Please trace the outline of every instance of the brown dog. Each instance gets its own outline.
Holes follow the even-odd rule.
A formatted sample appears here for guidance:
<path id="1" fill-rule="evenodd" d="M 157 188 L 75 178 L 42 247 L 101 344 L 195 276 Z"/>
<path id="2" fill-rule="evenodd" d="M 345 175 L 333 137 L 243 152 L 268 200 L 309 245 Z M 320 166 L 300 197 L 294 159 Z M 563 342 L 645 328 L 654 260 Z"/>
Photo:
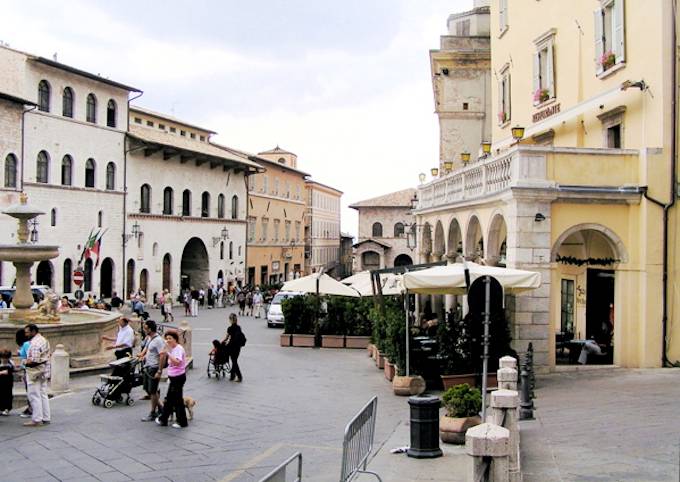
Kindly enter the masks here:
<path id="1" fill-rule="evenodd" d="M 193 420 L 193 410 L 197 402 L 196 400 L 189 396 L 185 396 L 184 398 L 183 396 L 184 405 L 187 411 L 187 419 L 189 420 Z M 174 413 L 171 413 L 169 419 L 170 420 L 174 420 L 175 416 Z"/>

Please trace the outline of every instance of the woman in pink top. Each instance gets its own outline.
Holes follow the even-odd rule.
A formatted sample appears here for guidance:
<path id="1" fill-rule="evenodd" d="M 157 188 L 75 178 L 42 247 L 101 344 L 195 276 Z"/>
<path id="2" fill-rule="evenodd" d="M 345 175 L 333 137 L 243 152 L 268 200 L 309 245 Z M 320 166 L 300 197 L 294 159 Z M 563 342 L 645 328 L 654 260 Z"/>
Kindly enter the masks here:
<path id="1" fill-rule="evenodd" d="M 163 408 L 162 414 L 156 419 L 156 423 L 162 426 L 167 426 L 170 415 L 174 412 L 176 416 L 176 422 L 172 424 L 172 428 L 185 428 L 188 424 L 183 398 L 183 387 L 186 381 L 186 355 L 184 349 L 179 343 L 179 337 L 176 331 L 167 331 L 164 336 L 166 343 L 166 349 L 163 351 L 167 354 L 168 364 L 167 372 L 170 383 Z"/>

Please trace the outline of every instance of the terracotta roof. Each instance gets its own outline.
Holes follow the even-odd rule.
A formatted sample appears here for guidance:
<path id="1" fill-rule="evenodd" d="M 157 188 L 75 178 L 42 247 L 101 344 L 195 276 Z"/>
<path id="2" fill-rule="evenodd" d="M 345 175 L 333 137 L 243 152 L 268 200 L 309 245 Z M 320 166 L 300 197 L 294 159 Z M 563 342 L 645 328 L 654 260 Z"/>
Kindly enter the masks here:
<path id="1" fill-rule="evenodd" d="M 159 148 L 159 150 L 165 150 L 171 153 L 181 154 L 179 150 L 195 157 L 197 160 L 203 158 L 212 162 L 221 163 L 225 165 L 234 164 L 239 164 L 251 172 L 261 172 L 263 169 L 260 165 L 250 160 L 247 155 L 240 154 L 236 150 L 232 150 L 209 142 L 202 142 L 185 138 L 180 136 L 156 129 L 148 128 L 131 124 L 128 136 L 139 141 Z"/>
<path id="2" fill-rule="evenodd" d="M 258 153 L 258 155 L 261 154 L 290 154 L 295 155 L 295 154 L 289 151 L 282 149 L 277 145 L 274 149 L 269 150 Z"/>
<path id="3" fill-rule="evenodd" d="M 374 243 L 386 249 L 391 249 L 392 246 L 389 245 L 373 239 L 366 239 L 364 240 L 354 244 L 353 247 L 357 247 L 363 244 L 368 243 Z"/>
<path id="4" fill-rule="evenodd" d="M 407 189 L 387 194 L 377 197 L 357 202 L 353 204 L 349 205 L 349 207 L 355 209 L 369 207 L 411 207 L 411 200 L 416 192 L 416 188 Z"/>

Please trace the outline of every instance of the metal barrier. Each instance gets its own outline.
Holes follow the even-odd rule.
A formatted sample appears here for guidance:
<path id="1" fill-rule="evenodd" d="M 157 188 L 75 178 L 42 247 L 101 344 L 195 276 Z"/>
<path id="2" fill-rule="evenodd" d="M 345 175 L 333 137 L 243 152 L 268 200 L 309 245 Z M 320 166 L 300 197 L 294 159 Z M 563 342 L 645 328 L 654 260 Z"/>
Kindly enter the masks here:
<path id="1" fill-rule="evenodd" d="M 364 407 L 346 426 L 344 435 L 342 467 L 340 482 L 348 482 L 354 478 L 354 476 L 360 473 L 364 473 L 374 475 L 381 482 L 383 481 L 378 474 L 367 470 L 368 459 L 373 447 L 377 409 L 377 396 L 375 396 Z"/>
<path id="2" fill-rule="evenodd" d="M 272 471 L 265 476 L 264 478 L 260 479 L 260 482 L 286 482 L 286 474 L 287 466 L 292 462 L 297 459 L 297 475 L 293 482 L 300 482 L 302 479 L 302 454 L 299 452 L 298 451 Z"/>

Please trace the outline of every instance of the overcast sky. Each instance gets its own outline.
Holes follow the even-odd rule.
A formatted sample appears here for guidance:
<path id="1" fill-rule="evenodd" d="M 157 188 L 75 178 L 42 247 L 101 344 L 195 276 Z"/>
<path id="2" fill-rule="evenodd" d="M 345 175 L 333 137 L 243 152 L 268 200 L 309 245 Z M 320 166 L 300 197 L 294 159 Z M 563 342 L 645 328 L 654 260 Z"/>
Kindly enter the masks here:
<path id="1" fill-rule="evenodd" d="M 51 58 L 56 51 L 59 61 L 139 88 L 145 92 L 138 104 L 218 131 L 216 141 L 255 153 L 278 145 L 298 155 L 298 168 L 312 174 L 314 179 L 343 191 L 342 230 L 357 234 L 357 213 L 345 206 L 354 202 L 416 185 L 419 174 L 438 164 L 438 130 L 431 89 L 428 50 L 437 48 L 449 14 L 471 8 L 472 0 L 281 0 L 105 1 L 63 0 L 56 2 L 23 0 L 3 3 L 0 19 L 0 39 L 15 48 Z"/>

